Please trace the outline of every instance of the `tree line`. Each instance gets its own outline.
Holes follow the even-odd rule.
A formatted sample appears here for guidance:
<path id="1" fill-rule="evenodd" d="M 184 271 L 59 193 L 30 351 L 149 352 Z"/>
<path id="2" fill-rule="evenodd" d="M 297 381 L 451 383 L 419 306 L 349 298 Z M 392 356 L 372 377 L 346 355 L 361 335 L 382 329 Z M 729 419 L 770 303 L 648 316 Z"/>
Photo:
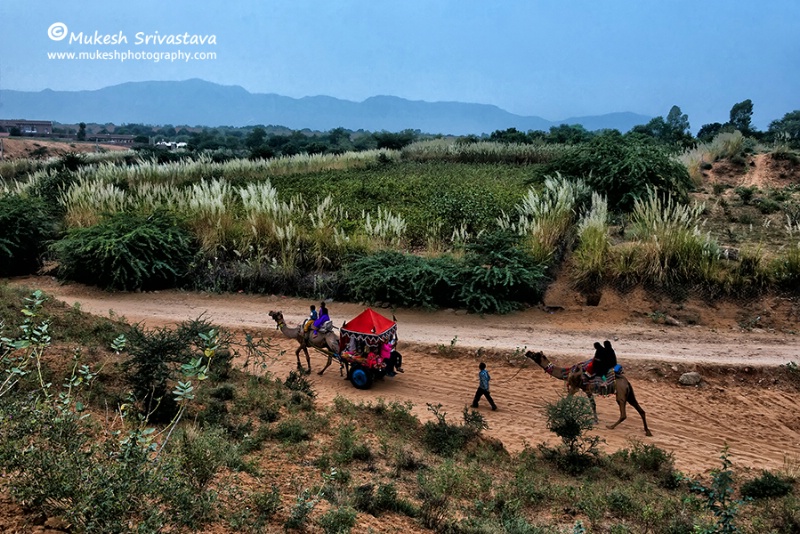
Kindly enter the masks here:
<path id="1" fill-rule="evenodd" d="M 400 132 L 351 130 L 339 127 L 326 132 L 314 131 L 308 129 L 296 130 L 274 125 L 262 125 L 243 127 L 176 127 L 172 125 L 157 126 L 133 123 L 116 126 L 112 124 L 92 125 L 80 124 L 78 138 L 85 138 L 87 134 L 105 134 L 109 133 L 133 135 L 140 150 L 154 150 L 153 145 L 159 141 L 186 142 L 189 152 L 209 152 L 228 153 L 230 157 L 267 158 L 300 154 L 335 154 L 384 148 L 399 149 L 415 141 L 445 136 L 438 134 L 425 134 L 418 130 L 407 129 Z M 676 152 L 695 146 L 699 142 L 709 142 L 719 133 L 739 131 L 744 135 L 763 142 L 784 143 L 791 148 L 800 148 L 800 110 L 789 111 L 780 119 L 773 120 L 766 131 L 760 131 L 752 125 L 753 102 L 748 99 L 732 105 L 727 122 L 715 122 L 702 125 L 695 137 L 691 132 L 689 118 L 677 105 L 672 106 L 666 116 L 655 117 L 645 124 L 635 126 L 625 135 L 636 135 L 650 139 Z M 490 134 L 461 136 L 457 140 L 462 143 L 485 141 L 526 144 L 563 144 L 580 145 L 609 130 L 590 131 L 579 124 L 562 124 L 551 127 L 549 131 L 537 130 L 521 131 L 514 127 L 495 131 Z M 54 125 L 54 134 L 75 132 L 66 125 Z"/>

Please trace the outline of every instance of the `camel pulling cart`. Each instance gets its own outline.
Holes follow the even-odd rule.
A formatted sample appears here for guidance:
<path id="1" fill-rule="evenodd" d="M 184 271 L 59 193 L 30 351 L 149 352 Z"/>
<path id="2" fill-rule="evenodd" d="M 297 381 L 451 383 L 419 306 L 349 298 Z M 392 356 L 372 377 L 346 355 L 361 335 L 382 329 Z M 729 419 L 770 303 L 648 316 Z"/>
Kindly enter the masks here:
<path id="1" fill-rule="evenodd" d="M 397 339 L 397 325 L 395 320 L 390 320 L 369 308 L 341 326 L 340 332 L 338 357 L 348 370 L 347 377 L 357 389 L 369 389 L 374 381 L 385 376 L 393 376 L 396 370 L 402 371 L 400 365 L 401 355 L 395 350 Z"/>

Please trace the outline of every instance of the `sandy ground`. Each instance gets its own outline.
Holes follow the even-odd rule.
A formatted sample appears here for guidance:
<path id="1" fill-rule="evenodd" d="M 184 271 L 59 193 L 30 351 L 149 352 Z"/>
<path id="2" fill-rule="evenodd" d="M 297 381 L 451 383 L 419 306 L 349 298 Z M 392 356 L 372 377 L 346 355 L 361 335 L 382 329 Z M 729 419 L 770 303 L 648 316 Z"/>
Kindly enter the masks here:
<path id="1" fill-rule="evenodd" d="M 521 355 L 526 349 L 541 350 L 554 362 L 568 365 L 591 357 L 593 341 L 611 339 L 647 417 L 653 437 L 645 437 L 639 415 L 629 407 L 627 420 L 614 430 L 604 428 L 617 419 L 619 411 L 613 397 L 597 399 L 600 424 L 595 430 L 610 451 L 629 445 L 631 439 L 651 443 L 674 453 L 678 468 L 689 473 L 702 473 L 719 465 L 718 455 L 727 443 L 735 465 L 763 469 L 800 468 L 800 413 L 796 410 L 800 394 L 779 380 L 778 365 L 800 359 L 800 340 L 791 329 L 769 330 L 741 330 L 734 310 L 719 305 L 700 326 L 664 326 L 636 308 L 644 306 L 641 297 L 604 296 L 598 307 L 578 306 L 568 297 L 549 296 L 568 305 L 557 308 L 532 309 L 504 316 L 476 316 L 457 311 L 395 310 L 405 373 L 378 382 L 368 391 L 358 390 L 340 376 L 336 363 L 323 376 L 311 375 L 320 403 L 329 403 L 339 394 L 357 402 L 382 398 L 388 401 L 411 401 L 418 416 L 425 421 L 431 417 L 425 403 L 441 404 L 449 419 L 456 422 L 477 387 L 478 361 L 486 360 L 492 377 L 492 393 L 500 409 L 493 413 L 483 400 L 480 409 L 489 422 L 488 434 L 501 440 L 510 451 L 544 442 L 555 443 L 554 436 L 546 429 L 544 407 L 564 393 L 564 383 L 551 377 Z M 111 312 L 130 321 L 152 326 L 170 325 L 205 314 L 213 322 L 238 332 L 245 331 L 272 338 L 283 352 L 270 367 L 270 372 L 283 377 L 296 366 L 295 343 L 277 332 L 267 311 L 282 310 L 289 325 L 298 324 L 306 315 L 310 301 L 266 295 L 214 294 L 168 291 L 145 293 L 110 293 L 78 285 L 60 285 L 50 277 L 15 279 L 12 283 L 41 288 L 57 298 L 90 313 L 107 316 Z M 363 311 L 364 305 L 334 302 L 327 305 L 337 325 Z M 697 369 L 704 379 L 700 386 L 687 387 L 677 384 L 681 373 Z M 312 371 L 321 370 L 325 360 L 321 354 L 311 352 Z M 391 318 L 392 310 L 378 310 Z"/>

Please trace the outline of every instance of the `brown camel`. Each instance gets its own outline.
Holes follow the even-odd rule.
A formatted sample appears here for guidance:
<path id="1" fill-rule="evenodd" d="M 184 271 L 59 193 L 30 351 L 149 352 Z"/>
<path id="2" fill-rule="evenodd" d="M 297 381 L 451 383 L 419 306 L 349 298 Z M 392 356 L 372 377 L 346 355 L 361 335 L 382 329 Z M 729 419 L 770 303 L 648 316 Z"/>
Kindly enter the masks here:
<path id="1" fill-rule="evenodd" d="M 269 316 L 273 318 L 281 332 L 288 338 L 296 340 L 300 345 L 296 351 L 297 363 L 297 369 L 303 370 L 299 356 L 301 349 L 305 354 L 308 367 L 308 375 L 311 371 L 310 357 L 308 350 L 309 346 L 327 355 L 328 359 L 326 365 L 318 374 L 322 375 L 331 364 L 333 358 L 339 351 L 339 337 L 333 332 L 321 333 L 315 334 L 311 328 L 308 333 L 304 332 L 302 324 L 291 329 L 287 326 L 281 311 L 270 311 Z"/>
<path id="2" fill-rule="evenodd" d="M 594 415 L 595 421 L 598 421 L 596 406 L 594 396 L 598 391 L 595 381 L 585 379 L 583 375 L 583 368 L 581 363 L 570 368 L 558 367 L 551 363 L 542 352 L 533 352 L 529 351 L 525 354 L 549 374 L 559 379 L 567 381 L 568 389 L 568 395 L 573 395 L 579 390 L 584 391 L 589 399 Z M 613 429 L 626 419 L 626 407 L 628 403 L 637 410 L 643 421 L 646 436 L 652 436 L 647 424 L 645 412 L 640 406 L 634 395 L 633 387 L 625 376 L 617 373 L 614 380 L 603 390 L 610 394 L 615 393 L 620 412 L 620 418 L 606 428 Z"/>

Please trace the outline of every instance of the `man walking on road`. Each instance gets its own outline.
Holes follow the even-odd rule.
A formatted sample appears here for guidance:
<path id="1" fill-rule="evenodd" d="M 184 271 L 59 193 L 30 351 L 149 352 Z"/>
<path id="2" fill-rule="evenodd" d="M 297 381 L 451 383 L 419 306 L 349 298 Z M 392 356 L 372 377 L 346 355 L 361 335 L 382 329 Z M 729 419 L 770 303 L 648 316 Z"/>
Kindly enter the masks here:
<path id="1" fill-rule="evenodd" d="M 477 408 L 481 396 L 485 396 L 491 406 L 492 411 L 497 410 L 497 407 L 489 392 L 489 383 L 491 378 L 486 368 L 486 364 L 482 361 L 479 365 L 480 372 L 479 373 L 479 385 L 472 403 L 472 408 Z"/>

